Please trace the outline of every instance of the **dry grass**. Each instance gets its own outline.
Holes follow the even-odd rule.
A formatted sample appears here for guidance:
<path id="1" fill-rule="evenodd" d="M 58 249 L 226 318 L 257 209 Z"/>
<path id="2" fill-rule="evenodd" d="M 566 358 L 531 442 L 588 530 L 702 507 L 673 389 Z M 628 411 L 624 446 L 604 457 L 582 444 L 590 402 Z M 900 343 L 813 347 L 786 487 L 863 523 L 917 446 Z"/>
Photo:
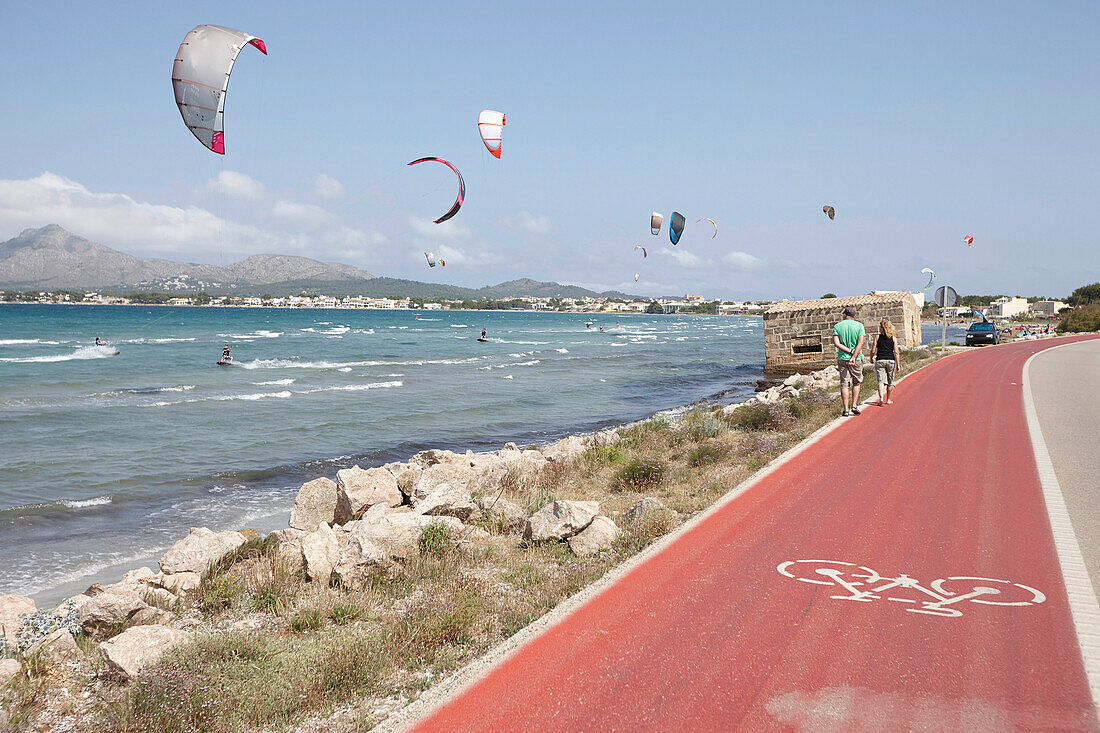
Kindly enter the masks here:
<path id="1" fill-rule="evenodd" d="M 262 616 L 267 622 L 265 634 L 232 629 L 177 648 L 130 687 L 108 690 L 94 726 L 101 730 L 175 732 L 285 729 L 304 720 L 320 721 L 334 709 L 354 702 L 361 714 L 341 730 L 360 729 L 375 721 L 373 709 L 384 700 L 409 700 L 446 674 L 498 644 L 714 502 L 757 469 L 840 413 L 838 395 L 809 391 L 777 405 L 741 408 L 726 417 L 719 408 L 697 407 L 677 421 L 656 418 L 618 430 L 619 441 L 599 440 L 571 460 L 550 462 L 536 472 L 509 471 L 494 494 L 532 512 L 556 499 L 594 500 L 623 530 L 611 550 L 586 558 L 575 557 L 565 543 L 524 544 L 515 528 L 489 527 L 491 537 L 473 542 L 453 533 L 442 523 L 429 525 L 421 535 L 418 554 L 390 572 L 378 571 L 362 589 L 350 590 L 307 583 L 283 564 L 271 540 L 252 540 L 205 574 L 189 613 L 201 612 L 207 623 L 223 629 L 239 618 Z M 628 520 L 628 510 L 646 495 L 659 500 L 665 507 Z M 933 357 L 907 360 L 908 371 L 931 361 Z"/>

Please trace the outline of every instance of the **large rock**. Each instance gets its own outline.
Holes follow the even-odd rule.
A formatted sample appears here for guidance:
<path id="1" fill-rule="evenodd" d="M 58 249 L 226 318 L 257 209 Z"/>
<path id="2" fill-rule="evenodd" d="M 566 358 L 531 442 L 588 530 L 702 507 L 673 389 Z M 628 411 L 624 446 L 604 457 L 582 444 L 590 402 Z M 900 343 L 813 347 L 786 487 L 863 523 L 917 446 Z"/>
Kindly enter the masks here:
<path id="1" fill-rule="evenodd" d="M 605 516 L 600 515 L 595 517 L 587 528 L 568 539 L 569 546 L 575 554 L 582 557 L 595 554 L 602 550 L 610 549 L 619 532 L 618 528 L 612 520 Z"/>
<path id="2" fill-rule="evenodd" d="M 9 647 L 14 648 L 16 644 L 16 635 L 22 623 L 22 616 L 34 613 L 36 609 L 34 601 L 27 597 L 15 595 L 0 596 L 0 625 L 2 629 L 3 637 Z"/>
<path id="3" fill-rule="evenodd" d="M 400 506 L 405 499 L 399 487 L 397 478 L 389 471 L 384 468 L 363 469 L 358 466 L 337 471 L 337 500 L 336 517 L 339 522 L 361 515 L 366 509 L 377 504 L 385 504 L 389 506 Z"/>
<path id="4" fill-rule="evenodd" d="M 321 523 L 334 523 L 337 519 L 337 484 L 324 476 L 305 483 L 298 492 L 289 522 L 290 527 L 312 533 Z"/>
<path id="5" fill-rule="evenodd" d="M 315 532 L 305 535 L 301 540 L 301 553 L 307 578 L 312 581 L 326 585 L 330 582 L 334 566 L 340 557 L 340 547 L 336 533 L 328 524 L 320 524 Z"/>
<path id="6" fill-rule="evenodd" d="M 528 541 L 561 540 L 570 537 L 586 528 L 598 513 L 600 505 L 595 501 L 581 501 L 559 500 L 546 505 L 528 519 L 524 531 L 523 538 Z"/>
<path id="7" fill-rule="evenodd" d="M 464 530 L 464 524 L 456 518 L 445 516 L 428 516 L 405 512 L 381 511 L 381 506 L 375 506 L 359 521 L 352 524 L 347 533 L 361 540 L 367 540 L 384 553 L 388 559 L 403 559 L 419 554 L 419 540 L 424 527 L 433 522 L 446 524 L 454 533 Z"/>
<path id="8" fill-rule="evenodd" d="M 518 530 L 525 525 L 527 518 L 526 510 L 502 497 L 492 496 L 482 496 L 477 498 L 475 502 L 483 514 L 488 517 L 491 522 L 503 530 Z"/>
<path id="9" fill-rule="evenodd" d="M 415 513 L 422 515 L 455 517 L 464 522 L 468 520 L 473 513 L 478 510 L 478 506 L 473 502 L 469 493 L 464 489 L 448 484 L 443 484 L 416 505 Z"/>
<path id="10" fill-rule="evenodd" d="M 365 532 L 359 533 L 353 531 L 342 537 L 339 546 L 339 553 L 337 561 L 331 570 L 331 577 L 346 588 L 359 588 L 379 569 L 386 569 L 392 565 L 392 561 L 388 553 L 369 538 Z"/>
<path id="11" fill-rule="evenodd" d="M 197 589 L 201 581 L 201 574 L 194 572 L 179 572 L 181 573 L 163 574 L 157 583 L 163 588 L 178 596 L 182 597 Z"/>
<path id="12" fill-rule="evenodd" d="M 305 535 L 305 532 L 301 530 L 287 527 L 289 528 L 286 528 L 273 531 L 268 535 L 280 543 L 287 543 L 300 538 Z"/>
<path id="13" fill-rule="evenodd" d="M 106 592 L 93 597 L 79 609 L 78 617 L 81 628 L 87 635 L 99 638 L 107 635 L 122 625 L 130 623 L 143 623 L 154 619 L 158 610 L 149 605 L 135 592 L 114 593 Z"/>
<path id="14" fill-rule="evenodd" d="M 557 461 L 566 461 L 577 455 L 583 453 L 586 448 L 585 440 L 579 436 L 569 436 L 545 448 L 541 452 L 548 460 Z"/>
<path id="15" fill-rule="evenodd" d="M 425 468 L 415 483 L 409 496 L 410 503 L 415 507 L 443 484 L 449 484 L 454 487 L 469 491 L 471 481 L 476 478 L 476 473 L 467 466 L 448 462 L 437 462 Z"/>
<path id="16" fill-rule="evenodd" d="M 17 660 L 9 658 L 0 659 L 0 685 L 3 685 L 9 679 L 20 671 L 22 665 Z M 0 722 L 4 722 L 1 717 Z M 1 726 L 0 730 L 5 730 Z"/>
<path id="17" fill-rule="evenodd" d="M 411 495 L 414 487 L 423 470 L 421 466 L 410 463 L 390 463 L 382 466 L 387 470 L 396 478 L 399 489 L 406 498 Z"/>
<path id="18" fill-rule="evenodd" d="M 100 643 L 98 649 L 101 657 L 112 671 L 128 680 L 133 678 L 145 668 L 156 663 L 168 650 L 189 638 L 189 633 L 163 626 L 137 626 L 129 629 L 108 641 Z"/>
<path id="19" fill-rule="evenodd" d="M 67 629 L 57 629 L 46 637 L 35 644 L 28 650 L 31 655 L 37 654 L 42 662 L 49 668 L 55 668 L 82 658 L 83 654 L 79 648 L 72 634 Z"/>
<path id="20" fill-rule="evenodd" d="M 240 532 L 232 531 L 216 533 L 205 527 L 191 528 L 188 536 L 171 547 L 160 560 L 160 566 L 164 574 L 171 574 L 187 572 L 202 574 L 212 565 L 226 555 L 245 543 L 246 539 Z"/>

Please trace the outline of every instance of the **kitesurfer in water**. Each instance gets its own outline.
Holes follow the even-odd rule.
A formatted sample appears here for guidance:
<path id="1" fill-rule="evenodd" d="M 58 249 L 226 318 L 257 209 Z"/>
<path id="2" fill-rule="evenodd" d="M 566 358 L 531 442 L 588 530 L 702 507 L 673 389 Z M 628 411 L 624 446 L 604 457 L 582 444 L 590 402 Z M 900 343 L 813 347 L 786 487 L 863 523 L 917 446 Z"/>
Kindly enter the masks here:
<path id="1" fill-rule="evenodd" d="M 482 340 L 486 339 L 486 329 L 483 328 L 481 332 L 481 338 Z"/>
<path id="2" fill-rule="evenodd" d="M 223 348 L 222 359 L 223 362 L 232 362 L 232 357 L 230 353 L 231 349 L 228 343 L 226 343 Z"/>
<path id="3" fill-rule="evenodd" d="M 97 336 L 95 340 L 95 346 L 103 346 L 107 345 L 106 342 L 102 341 L 100 337 Z"/>

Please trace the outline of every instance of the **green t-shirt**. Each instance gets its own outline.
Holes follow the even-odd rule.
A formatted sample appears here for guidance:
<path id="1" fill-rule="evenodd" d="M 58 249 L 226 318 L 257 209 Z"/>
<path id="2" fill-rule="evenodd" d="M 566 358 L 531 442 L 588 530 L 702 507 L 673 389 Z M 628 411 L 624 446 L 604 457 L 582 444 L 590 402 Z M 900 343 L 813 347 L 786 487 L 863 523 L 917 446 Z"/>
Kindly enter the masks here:
<path id="1" fill-rule="evenodd" d="M 832 334 L 839 337 L 840 343 L 849 349 L 854 349 L 858 343 L 860 337 L 865 335 L 865 330 L 863 325 L 860 321 L 853 319 L 846 319 L 837 323 L 833 329 Z M 853 357 L 851 353 L 838 350 L 837 355 L 839 360 L 847 361 Z M 863 360 L 863 355 L 861 353 L 856 356 L 857 360 Z"/>

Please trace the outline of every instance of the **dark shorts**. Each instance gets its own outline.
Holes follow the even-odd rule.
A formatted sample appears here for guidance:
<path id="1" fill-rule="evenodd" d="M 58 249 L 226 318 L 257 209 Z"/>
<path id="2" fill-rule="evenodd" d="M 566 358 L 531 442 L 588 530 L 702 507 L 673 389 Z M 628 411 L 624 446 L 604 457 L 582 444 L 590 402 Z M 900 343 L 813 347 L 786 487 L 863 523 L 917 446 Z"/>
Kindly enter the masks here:
<path id="1" fill-rule="evenodd" d="M 840 375 L 840 382 L 841 388 L 847 387 L 851 382 L 859 386 L 863 380 L 863 362 L 854 358 L 850 360 L 837 360 L 837 364 Z"/>

